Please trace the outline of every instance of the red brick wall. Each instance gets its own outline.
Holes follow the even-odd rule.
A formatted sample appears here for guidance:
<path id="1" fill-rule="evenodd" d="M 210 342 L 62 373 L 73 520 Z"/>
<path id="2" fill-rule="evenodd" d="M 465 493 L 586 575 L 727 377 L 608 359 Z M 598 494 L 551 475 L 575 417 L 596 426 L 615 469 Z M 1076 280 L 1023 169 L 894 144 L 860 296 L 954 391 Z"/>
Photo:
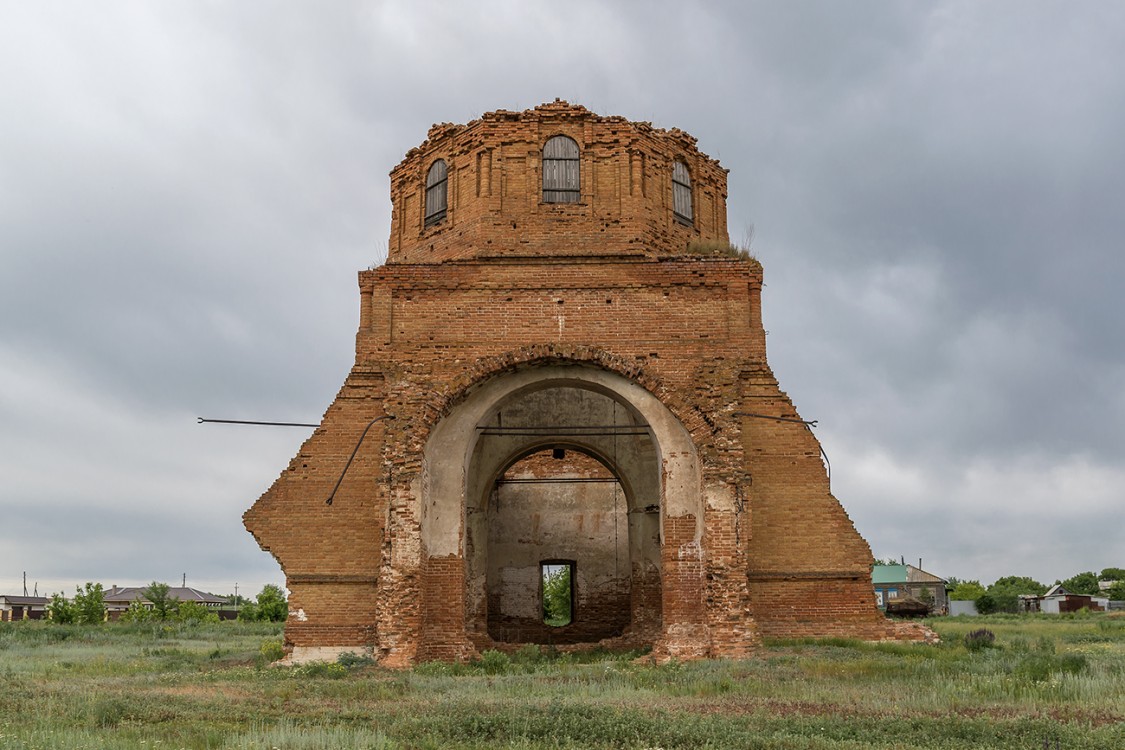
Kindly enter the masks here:
<path id="1" fill-rule="evenodd" d="M 356 577 L 350 580 L 347 576 L 324 576 L 322 581 L 314 577 L 290 576 L 288 581 L 290 616 L 285 632 L 287 646 L 317 646 L 326 644 L 356 646 L 369 645 L 376 640 L 375 624 L 378 607 L 374 581 Z"/>

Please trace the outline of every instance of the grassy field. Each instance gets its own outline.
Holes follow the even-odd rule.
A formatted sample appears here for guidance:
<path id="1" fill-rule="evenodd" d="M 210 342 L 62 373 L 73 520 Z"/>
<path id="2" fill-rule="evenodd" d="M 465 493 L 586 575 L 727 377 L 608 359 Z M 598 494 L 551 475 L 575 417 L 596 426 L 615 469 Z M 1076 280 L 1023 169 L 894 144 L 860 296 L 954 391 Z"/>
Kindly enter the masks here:
<path id="1" fill-rule="evenodd" d="M 389 672 L 364 663 L 264 668 L 265 657 L 280 641 L 278 626 L 235 623 L 192 626 L 55 626 L 43 623 L 0 623 L 0 748 L 251 748 L 255 749 L 360 748 L 1005 748 L 1035 750 L 1041 748 L 1119 750 L 1125 747 L 1125 617 L 1090 615 L 938 619 L 928 623 L 944 637 L 943 645 L 870 644 L 847 640 L 771 642 L 751 660 L 700 662 L 654 666 L 629 655 L 565 656 L 527 648 L 513 657 L 491 652 L 474 665 L 427 664 L 408 672 Z M 981 627 L 996 634 L 992 647 L 967 649 L 963 636 Z"/>

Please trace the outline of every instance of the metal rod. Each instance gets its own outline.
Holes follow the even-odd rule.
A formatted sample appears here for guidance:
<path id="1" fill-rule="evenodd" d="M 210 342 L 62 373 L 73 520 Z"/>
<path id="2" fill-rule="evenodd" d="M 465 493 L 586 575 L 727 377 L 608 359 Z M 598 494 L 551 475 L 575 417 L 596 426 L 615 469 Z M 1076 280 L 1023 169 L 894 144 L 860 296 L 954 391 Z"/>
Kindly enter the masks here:
<path id="1" fill-rule="evenodd" d="M 557 478 L 549 478 L 497 479 L 496 484 L 527 484 L 550 483 L 558 484 L 575 483 L 619 483 L 620 480 L 614 477 L 598 478 L 561 477 Z"/>
<path id="2" fill-rule="evenodd" d="M 563 432 L 558 430 L 548 431 L 527 432 L 523 431 L 515 432 L 506 429 L 496 431 L 484 429 L 479 434 L 483 436 L 515 436 L 538 437 L 592 437 L 625 435 L 630 436 L 644 436 L 649 435 L 648 430 L 627 431 L 599 431 L 577 432 Z"/>
<path id="3" fill-rule="evenodd" d="M 476 430 L 492 430 L 508 432 L 545 431 L 572 430 L 598 430 L 621 431 L 648 429 L 648 424 L 630 424 L 626 425 L 612 424 L 606 425 L 534 425 L 505 427 L 501 425 L 477 425 Z"/>
<path id="4" fill-rule="evenodd" d="M 778 416 L 757 414 L 753 413 L 735 413 L 735 416 L 769 419 L 786 422 L 797 423 L 805 425 L 811 432 L 811 428 L 817 426 L 819 420 L 804 420 Z M 831 465 L 823 446 L 818 442 L 819 449 L 827 468 L 827 476 L 830 487 L 831 484 Z"/>
<path id="5" fill-rule="evenodd" d="M 733 416 L 750 417 L 775 420 L 779 421 L 803 424 L 811 426 L 817 426 L 819 420 L 805 420 L 779 416 L 758 414 L 754 413 L 737 413 Z"/>
<path id="6" fill-rule="evenodd" d="M 352 462 L 368 432 L 375 423 L 385 419 L 395 419 L 393 415 L 384 414 L 374 419 L 368 423 L 356 444 L 343 470 L 332 491 L 324 503 L 327 505 L 332 505 L 334 497 L 340 486 Z"/>
<path id="7" fill-rule="evenodd" d="M 198 417 L 198 423 L 242 424 L 251 425 L 279 426 L 300 427 L 310 427 L 314 428 L 319 426 L 318 424 L 277 422 L 255 421 L 235 420 L 209 419 Z"/>

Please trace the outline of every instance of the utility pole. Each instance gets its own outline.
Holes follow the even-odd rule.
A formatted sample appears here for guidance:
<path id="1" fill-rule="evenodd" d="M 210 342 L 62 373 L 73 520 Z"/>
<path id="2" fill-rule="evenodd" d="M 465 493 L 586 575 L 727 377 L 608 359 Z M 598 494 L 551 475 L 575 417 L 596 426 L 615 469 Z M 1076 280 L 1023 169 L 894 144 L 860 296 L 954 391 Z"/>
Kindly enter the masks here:
<path id="1" fill-rule="evenodd" d="M 28 595 L 26 583 L 26 571 L 24 571 L 23 574 L 23 594 L 25 597 Z"/>
<path id="2" fill-rule="evenodd" d="M 182 582 L 182 587 L 186 589 L 186 573 L 187 572 L 183 573 Z"/>

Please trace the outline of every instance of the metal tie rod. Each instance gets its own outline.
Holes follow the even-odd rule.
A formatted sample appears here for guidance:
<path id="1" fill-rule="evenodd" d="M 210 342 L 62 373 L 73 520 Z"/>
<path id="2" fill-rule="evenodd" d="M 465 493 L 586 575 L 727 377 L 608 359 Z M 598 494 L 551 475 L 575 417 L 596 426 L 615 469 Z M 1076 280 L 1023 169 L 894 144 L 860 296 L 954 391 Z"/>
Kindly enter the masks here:
<path id="1" fill-rule="evenodd" d="M 198 417 L 198 423 L 240 424 L 253 425 L 278 426 L 299 427 L 310 427 L 314 428 L 319 426 L 318 424 L 279 422 L 258 421 L 236 420 L 210 419 Z"/>
<path id="2" fill-rule="evenodd" d="M 324 503 L 331 506 L 335 496 L 362 443 L 371 427 L 377 422 L 386 419 L 394 419 L 394 415 L 382 415 L 368 423 L 356 444 L 345 466 L 332 491 Z M 198 423 L 240 424 L 274 426 L 305 427 L 319 428 L 317 424 L 237 420 L 208 419 L 198 416 Z"/>
<path id="3" fill-rule="evenodd" d="M 620 480 L 614 477 L 608 477 L 604 478 L 596 477 L 591 478 L 581 477 L 559 477 L 549 478 L 527 478 L 497 479 L 495 484 L 558 484 L 581 483 L 620 483 Z"/>
<path id="4" fill-rule="evenodd" d="M 627 436 L 645 436 L 649 434 L 647 430 L 623 431 L 592 431 L 568 432 L 556 430 L 550 431 L 522 431 L 514 432 L 506 430 L 500 430 L 496 431 L 485 429 L 478 433 L 483 436 L 508 436 L 531 437 L 554 437 L 558 438 L 575 437 Z"/>
<path id="5" fill-rule="evenodd" d="M 514 432 L 527 431 L 560 430 L 606 430 L 617 431 L 641 429 L 647 428 L 648 424 L 606 424 L 602 425 L 521 425 L 515 426 L 489 425 L 477 425 L 476 430 L 490 430 Z"/>
<path id="6" fill-rule="evenodd" d="M 384 414 L 372 420 L 368 423 L 356 444 L 343 470 L 332 491 L 324 503 L 327 505 L 332 505 L 336 493 L 339 488 L 359 449 L 369 430 L 375 423 L 385 419 L 395 419 L 395 415 Z"/>
<path id="7" fill-rule="evenodd" d="M 548 425 L 522 426 L 478 425 L 476 428 L 481 436 L 559 437 L 641 436 L 649 435 L 648 425 L 613 425 Z"/>
<path id="8" fill-rule="evenodd" d="M 768 415 L 752 413 L 735 413 L 734 416 L 760 418 L 795 423 L 804 424 L 810 426 L 817 426 L 819 420 L 805 420 L 773 415 Z"/>

